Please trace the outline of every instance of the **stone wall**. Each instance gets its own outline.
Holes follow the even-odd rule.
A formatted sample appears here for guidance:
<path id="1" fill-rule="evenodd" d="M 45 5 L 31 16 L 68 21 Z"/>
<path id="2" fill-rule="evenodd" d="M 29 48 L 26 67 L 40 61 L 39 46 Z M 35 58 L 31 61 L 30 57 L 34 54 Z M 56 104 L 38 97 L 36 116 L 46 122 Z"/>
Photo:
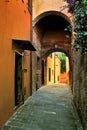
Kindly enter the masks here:
<path id="1" fill-rule="evenodd" d="M 78 111 L 78 113 L 81 118 L 84 128 L 87 129 L 87 54 L 85 55 L 81 55 L 81 53 L 79 52 L 74 52 L 73 59 L 74 57 L 73 62 L 73 94 L 74 98 L 73 99 L 76 107 Z"/>
<path id="2" fill-rule="evenodd" d="M 35 52 L 32 52 L 32 86 L 31 84 L 32 88 L 32 93 L 34 93 L 37 89 L 41 87 L 42 79 L 41 70 L 42 72 L 41 59 L 41 36 L 42 38 L 41 33 L 41 29 L 35 26 L 34 28 L 33 26 L 33 36 L 32 41 L 34 46 L 36 50 Z"/>
<path id="3" fill-rule="evenodd" d="M 32 52 L 32 94 L 38 89 L 42 86 L 41 85 L 42 79 L 41 79 L 42 77 L 41 72 L 42 71 L 41 67 L 42 69 L 41 64 L 41 59 L 37 54 L 37 52 Z"/>

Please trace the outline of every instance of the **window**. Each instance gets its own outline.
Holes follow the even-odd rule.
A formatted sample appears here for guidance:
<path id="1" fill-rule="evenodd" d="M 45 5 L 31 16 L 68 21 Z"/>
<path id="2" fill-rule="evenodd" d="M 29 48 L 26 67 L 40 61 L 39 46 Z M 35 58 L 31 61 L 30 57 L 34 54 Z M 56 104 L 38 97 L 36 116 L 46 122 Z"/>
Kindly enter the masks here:
<path id="1" fill-rule="evenodd" d="M 22 0 L 23 3 L 27 4 L 27 7 L 31 13 L 32 6 L 31 5 L 31 0 Z"/>
<path id="2" fill-rule="evenodd" d="M 37 57 L 37 70 L 41 69 L 40 68 L 40 59 L 41 58 Z"/>
<path id="3" fill-rule="evenodd" d="M 28 0 L 28 6 L 30 9 L 31 5 L 31 0 Z"/>
<path id="4" fill-rule="evenodd" d="M 51 68 L 49 68 L 49 81 L 51 81 Z"/>
<path id="5" fill-rule="evenodd" d="M 28 8 L 31 12 L 32 7 L 31 4 L 31 0 L 28 0 Z"/>

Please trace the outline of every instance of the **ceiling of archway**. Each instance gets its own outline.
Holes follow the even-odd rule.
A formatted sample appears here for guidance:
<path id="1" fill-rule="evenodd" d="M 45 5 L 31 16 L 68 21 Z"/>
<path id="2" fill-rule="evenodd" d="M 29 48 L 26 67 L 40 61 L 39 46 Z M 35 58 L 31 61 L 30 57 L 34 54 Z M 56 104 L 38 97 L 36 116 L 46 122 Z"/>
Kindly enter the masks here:
<path id="1" fill-rule="evenodd" d="M 63 17 L 56 15 L 52 15 L 54 14 L 46 16 L 45 17 L 39 20 L 36 24 L 36 25 L 38 29 L 38 30 L 42 30 L 41 33 L 42 37 L 41 35 L 42 38 L 44 34 L 49 30 L 64 30 L 69 24 L 70 23 L 63 18 Z"/>
<path id="2" fill-rule="evenodd" d="M 68 21 L 66 21 L 63 17 L 56 15 L 48 15 L 50 16 L 45 16 L 45 17 L 39 20 L 39 22 L 37 22 L 37 26 L 44 26 L 45 30 L 50 29 L 64 29 L 65 27 L 69 25 Z"/>

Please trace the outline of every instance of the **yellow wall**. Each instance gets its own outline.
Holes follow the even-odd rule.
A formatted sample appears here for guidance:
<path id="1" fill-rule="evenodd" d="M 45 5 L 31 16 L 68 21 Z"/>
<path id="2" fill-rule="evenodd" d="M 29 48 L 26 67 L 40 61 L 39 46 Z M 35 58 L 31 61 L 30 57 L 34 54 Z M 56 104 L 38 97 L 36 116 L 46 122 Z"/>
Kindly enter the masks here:
<path id="1" fill-rule="evenodd" d="M 56 54 L 55 55 L 55 83 L 61 82 L 60 81 L 60 74 L 61 68 L 61 64 L 60 60 Z"/>
<path id="2" fill-rule="evenodd" d="M 45 84 L 49 85 L 48 84 L 58 83 L 60 80 L 60 68 L 61 64 L 60 60 L 56 54 L 54 53 L 51 54 L 51 55 L 47 57 L 47 61 L 45 62 L 47 62 L 45 66 Z M 51 69 L 50 82 L 49 79 L 49 67 Z M 59 75 L 59 79 L 58 81 L 58 77 Z M 51 56 L 52 54 L 52 58 Z"/>
<path id="3" fill-rule="evenodd" d="M 52 59 L 49 55 L 47 58 L 47 84 L 51 84 L 54 83 L 54 54 L 52 52 Z M 49 67 L 51 69 L 50 82 L 49 79 Z"/>
<path id="4" fill-rule="evenodd" d="M 14 107 L 14 75 L 15 61 L 14 63 L 15 56 L 15 52 L 12 48 L 12 39 L 26 40 L 30 40 L 30 17 L 31 17 L 28 9 L 26 3 L 23 3 L 22 0 L 0 0 L 0 128 L 11 115 L 15 110 Z M 23 62 L 24 64 L 28 70 L 26 76 L 26 78 L 29 78 L 29 58 L 30 52 L 28 52 L 28 54 L 24 60 Z M 27 87 L 25 99 L 29 96 L 29 80 L 26 84 L 26 88 Z M 25 65 L 24 61 L 28 63 Z M 17 49 L 16 51 L 18 51 Z"/>

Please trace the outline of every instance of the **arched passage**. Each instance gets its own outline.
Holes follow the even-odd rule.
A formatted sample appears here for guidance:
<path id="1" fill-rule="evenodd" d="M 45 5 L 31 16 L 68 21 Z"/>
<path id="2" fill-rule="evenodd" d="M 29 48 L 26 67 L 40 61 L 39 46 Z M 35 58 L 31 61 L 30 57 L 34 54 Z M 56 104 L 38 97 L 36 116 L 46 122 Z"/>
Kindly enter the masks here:
<path id="1" fill-rule="evenodd" d="M 58 48 L 63 50 L 67 52 L 68 53 L 70 53 L 71 45 L 71 33 L 67 28 L 70 24 L 70 19 L 65 15 L 60 12 L 54 11 L 50 11 L 43 13 L 36 18 L 35 19 L 33 22 L 33 42 L 36 46 L 38 43 L 38 46 L 41 45 L 42 51 L 42 56 L 45 52 L 46 51 L 52 48 Z"/>
<path id="2" fill-rule="evenodd" d="M 68 56 L 70 60 L 70 56 L 69 53 L 68 53 L 62 49 L 58 48 L 53 48 L 47 51 L 46 52 L 43 56 L 42 58 L 44 59 L 49 55 L 54 52 L 58 52 L 56 51 L 61 52 L 62 52 L 66 54 L 66 56 Z"/>
<path id="3" fill-rule="evenodd" d="M 33 22 L 33 26 L 35 26 L 36 23 L 43 18 L 50 15 L 57 15 L 62 17 L 70 23 L 71 23 L 71 21 L 69 17 L 61 12 L 55 11 L 49 11 L 45 12 L 39 15 L 35 18 Z"/>
<path id="4" fill-rule="evenodd" d="M 71 70 L 70 72 L 71 68 L 71 61 L 70 63 L 71 59 L 71 58 L 69 54 L 63 50 L 61 49 L 56 48 L 48 50 L 43 56 L 42 59 L 42 84 L 43 84 L 47 85 L 49 81 L 50 84 L 49 80 L 48 82 L 48 77 L 50 77 L 48 73 L 49 73 L 49 70 L 48 70 L 50 67 L 53 72 L 54 70 L 54 75 L 52 74 L 54 78 L 52 82 L 50 83 L 67 83 L 70 87 L 71 83 Z M 65 64 L 67 65 L 64 65 L 66 69 L 63 74 L 62 72 L 61 74 L 61 66 L 62 64 L 58 62 L 61 62 L 60 55 L 62 53 L 66 55 L 66 62 Z M 60 81 L 61 77 L 62 75 L 63 77 L 61 78 L 64 78 L 65 79 L 61 80 Z M 55 54 L 54 55 L 54 56 L 51 55 Z M 59 68 L 59 72 L 58 70 Z M 60 74 L 61 76 L 59 76 Z M 53 64 L 55 65 L 52 65 Z M 58 66 L 60 67 L 57 67 Z"/>
<path id="5" fill-rule="evenodd" d="M 71 34 L 70 30 L 67 29 L 68 26 L 70 26 L 70 19 L 64 14 L 60 12 L 54 11 L 47 11 L 49 12 L 45 12 L 41 14 L 36 18 L 34 19 L 33 24 L 33 43 L 36 47 L 37 48 L 37 52 L 41 58 L 42 61 L 42 58 L 44 62 L 44 58 L 47 57 L 48 54 L 56 51 L 60 51 L 65 53 L 69 58 L 70 64 L 70 69 L 71 67 Z M 43 69 L 43 64 L 42 67 Z M 71 76 L 71 73 L 70 74 Z"/>

